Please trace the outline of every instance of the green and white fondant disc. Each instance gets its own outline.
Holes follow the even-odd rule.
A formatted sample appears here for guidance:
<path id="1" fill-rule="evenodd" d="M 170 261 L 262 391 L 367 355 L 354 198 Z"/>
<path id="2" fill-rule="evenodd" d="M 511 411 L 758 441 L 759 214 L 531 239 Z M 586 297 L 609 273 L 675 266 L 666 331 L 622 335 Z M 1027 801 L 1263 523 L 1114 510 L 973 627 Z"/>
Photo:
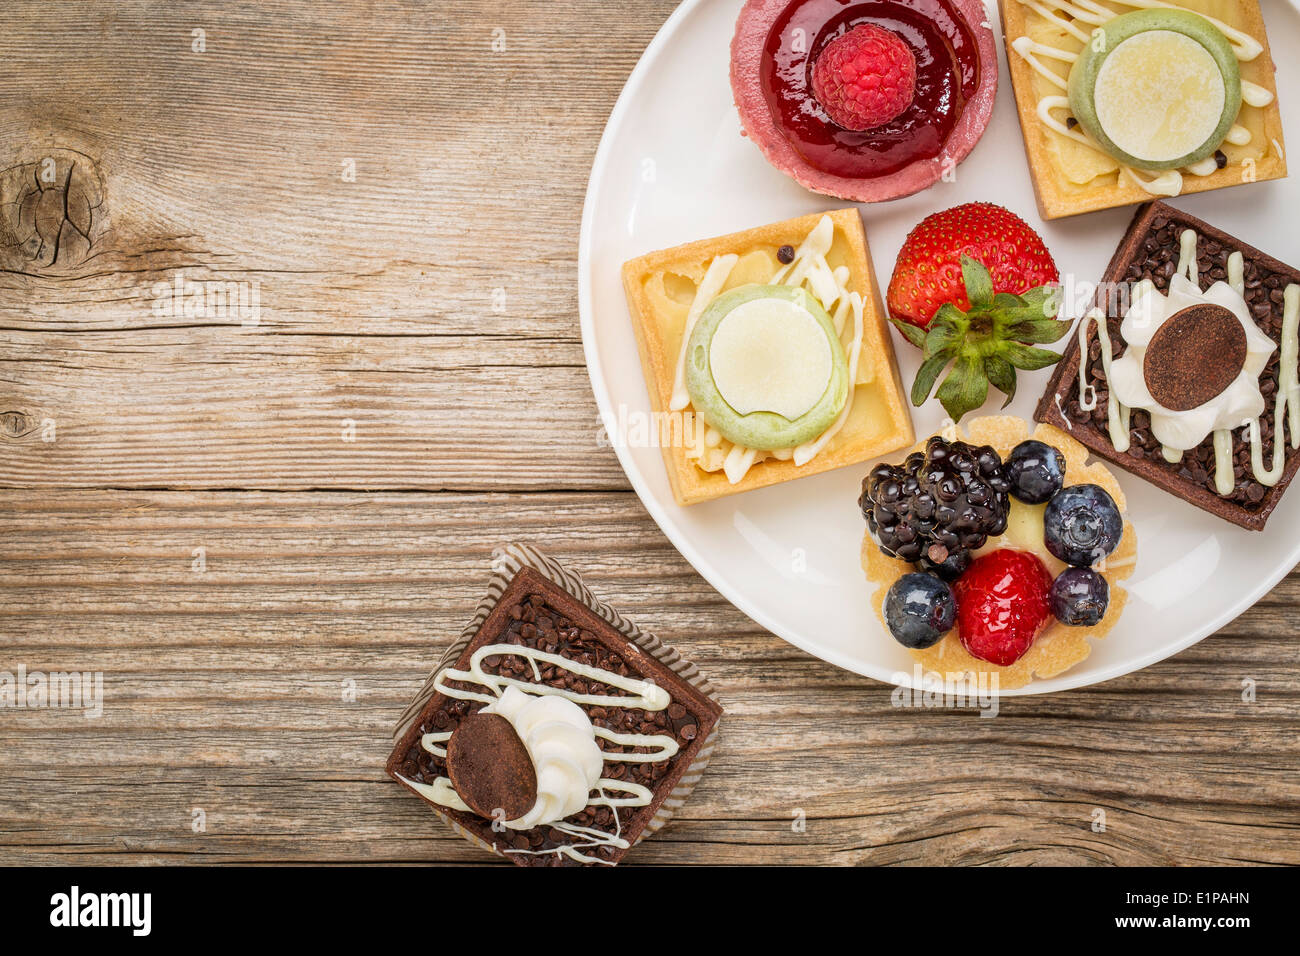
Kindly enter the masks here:
<path id="1" fill-rule="evenodd" d="M 1068 89 L 1070 108 L 1086 133 L 1114 158 L 1138 169 L 1165 170 L 1189 166 L 1210 157 L 1224 142 L 1242 107 L 1240 68 L 1229 40 L 1208 20 L 1187 10 L 1145 9 L 1116 17 L 1097 30 L 1070 71 Z"/>
<path id="2" fill-rule="evenodd" d="M 719 296 L 702 312 L 688 343 L 685 383 L 695 410 L 727 440 L 744 447 L 762 450 L 792 448 L 816 437 L 832 425 L 848 398 L 848 367 L 844 348 L 826 311 L 804 289 L 769 285 L 747 285 Z"/>

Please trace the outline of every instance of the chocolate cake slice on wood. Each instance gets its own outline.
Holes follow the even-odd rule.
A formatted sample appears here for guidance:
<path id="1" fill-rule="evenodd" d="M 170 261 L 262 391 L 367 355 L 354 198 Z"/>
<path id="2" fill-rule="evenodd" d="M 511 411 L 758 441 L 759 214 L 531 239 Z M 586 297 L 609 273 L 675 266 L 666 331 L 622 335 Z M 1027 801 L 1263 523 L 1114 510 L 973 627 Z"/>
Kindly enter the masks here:
<path id="1" fill-rule="evenodd" d="M 476 842 L 523 866 L 615 865 L 647 830 L 666 801 L 681 801 L 698 776 L 700 759 L 722 714 L 720 704 L 687 676 L 694 670 L 647 635 L 635 639 L 531 566 L 519 568 L 474 636 L 433 678 L 434 692 L 400 736 L 386 766 L 387 773 Z"/>

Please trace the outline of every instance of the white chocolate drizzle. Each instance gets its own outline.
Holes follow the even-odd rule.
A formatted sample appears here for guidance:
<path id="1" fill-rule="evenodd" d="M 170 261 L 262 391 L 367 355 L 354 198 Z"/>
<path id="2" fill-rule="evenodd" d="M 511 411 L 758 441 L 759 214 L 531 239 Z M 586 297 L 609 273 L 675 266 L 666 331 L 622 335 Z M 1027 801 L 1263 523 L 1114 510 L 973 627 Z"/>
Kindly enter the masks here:
<path id="1" fill-rule="evenodd" d="M 531 694 L 559 696 L 578 704 L 662 711 L 672 702 L 667 691 L 652 682 L 629 677 L 534 648 L 513 644 L 491 644 L 478 648 L 469 660 L 467 670 L 445 668 L 434 681 L 435 689 L 450 698 L 493 704 L 509 686 Z M 560 820 L 546 825 L 574 839 L 572 843 L 544 850 L 505 849 L 501 852 L 532 855 L 554 853 L 580 862 L 608 864 L 607 860 L 585 854 L 581 850 L 610 846 L 622 849 L 630 846 L 622 836 L 618 808 L 648 806 L 654 793 L 639 783 L 601 777 L 585 806 L 610 808 L 614 815 L 614 834 Z M 625 691 L 627 695 L 581 694 L 562 688 L 524 681 L 484 671 L 482 661 L 491 656 L 519 656 L 528 661 L 538 682 L 541 678 L 539 663 L 559 667 L 573 674 Z M 625 734 L 594 725 L 595 736 L 621 748 L 646 748 L 649 753 L 602 751 L 606 760 L 628 763 L 652 763 L 671 759 L 680 749 L 676 739 L 666 734 Z M 454 810 L 473 812 L 460 798 L 448 778 L 440 776 L 430 784 L 413 781 L 399 776 L 402 781 L 434 804 Z M 421 747 L 430 754 L 444 758 L 448 755 L 445 746 L 452 732 L 431 732 L 421 736 Z M 448 686 L 447 681 L 481 686 L 489 692 L 484 693 Z M 500 821 L 500 825 L 511 830 L 513 821 Z M 625 796 L 610 796 L 610 791 Z"/>
<path id="2" fill-rule="evenodd" d="M 1197 252 L 1198 237 L 1194 230 L 1186 229 L 1179 235 L 1180 253 L 1177 271 L 1193 283 L 1199 284 L 1199 270 Z"/>
<path id="3" fill-rule="evenodd" d="M 667 707 L 670 697 L 664 689 L 653 683 L 622 676 L 601 668 L 570 660 L 559 655 L 520 645 L 510 644 L 490 644 L 479 648 L 471 657 L 467 672 L 449 668 L 442 671 L 434 686 L 449 697 L 493 703 L 505 686 L 514 686 L 527 692 L 545 693 L 563 697 L 575 703 L 596 706 L 615 706 L 658 711 Z M 523 681 L 484 671 L 481 663 L 487 656 L 521 656 L 531 663 L 537 680 L 541 680 L 538 662 L 560 667 L 573 673 L 629 692 L 634 696 L 580 694 L 564 689 Z M 492 696 L 448 687 L 443 684 L 447 680 L 478 684 L 492 690 Z"/>
<path id="4" fill-rule="evenodd" d="M 398 778 L 414 790 L 432 802 L 448 808 L 465 812 L 472 812 L 468 806 L 462 801 L 452 786 L 449 779 L 445 777 L 437 777 L 431 785 L 411 780 L 398 774 Z"/>
<path id="5" fill-rule="evenodd" d="M 1263 459 L 1263 446 L 1259 419 L 1249 422 L 1252 466 L 1257 482 L 1268 487 L 1277 486 L 1285 470 L 1284 424 L 1289 424 L 1292 449 L 1300 448 L 1300 334 L 1300 285 L 1290 284 L 1285 291 L 1278 393 L 1275 406 L 1273 462 L 1270 468 L 1265 467 Z"/>
<path id="6" fill-rule="evenodd" d="M 751 449 L 730 442 L 711 427 L 706 430 L 703 446 L 687 448 L 687 456 L 702 470 L 713 472 L 721 470 L 732 484 L 738 484 L 755 464 L 768 459 L 791 461 L 797 466 L 805 465 L 819 454 L 844 426 L 852 410 L 861 360 L 861 344 L 864 327 L 864 303 L 860 293 L 848 291 L 850 271 L 846 265 L 832 269 L 826 259 L 834 239 L 834 221 L 828 216 L 823 216 L 797 249 L 791 262 L 778 268 L 767 284 L 806 289 L 832 318 L 835 330 L 845 347 L 848 367 L 848 397 L 837 418 L 821 434 L 795 448 L 771 449 Z M 699 316 L 721 292 L 739 257 L 731 254 L 711 260 L 688 312 L 677 362 L 677 372 L 670 407 L 674 412 L 690 408 L 690 398 L 685 386 L 685 370 L 689 340 Z M 851 329 L 851 339 L 844 341 L 845 329 Z"/>
<path id="7" fill-rule="evenodd" d="M 1291 283 L 1285 288 L 1279 369 L 1274 409 L 1273 455 L 1271 465 L 1265 464 L 1261 420 L 1256 418 L 1243 422 L 1250 443 L 1251 469 L 1255 481 L 1266 487 L 1276 487 L 1285 472 L 1287 439 L 1284 426 L 1290 426 L 1290 448 L 1300 450 L 1300 284 Z M 1095 307 L 1080 320 L 1077 333 L 1080 352 L 1079 375 L 1079 408 L 1084 411 L 1094 411 L 1097 405 L 1096 389 L 1087 382 L 1089 324 L 1096 325 L 1104 376 L 1111 381 L 1112 349 L 1105 313 Z M 1215 489 L 1222 498 L 1232 495 L 1236 487 L 1233 454 L 1233 429 L 1217 429 L 1212 433 L 1215 456 Z M 1108 419 L 1110 440 L 1118 453 L 1126 453 L 1130 447 L 1130 410 L 1118 401 L 1113 388 L 1109 390 Z M 1198 236 L 1194 230 L 1186 229 L 1180 235 L 1178 274 L 1199 285 L 1197 254 Z M 1227 284 L 1244 299 L 1244 257 L 1240 251 L 1233 251 L 1227 261 Z M 1149 280 L 1144 280 L 1134 288 L 1133 303 L 1155 288 Z M 1179 462 L 1184 454 L 1176 449 L 1161 447 L 1164 458 L 1171 463 Z"/>
<path id="8" fill-rule="evenodd" d="M 684 325 L 682 344 L 677 361 L 674 385 L 670 401 L 670 411 L 682 411 L 690 405 L 690 397 L 685 384 L 685 369 L 688 343 L 699 317 L 710 302 L 718 296 L 740 257 L 734 254 L 728 254 L 713 259 L 697 289 Z"/>
<path id="9" fill-rule="evenodd" d="M 1215 456 L 1215 482 L 1216 492 L 1223 497 L 1229 496 L 1235 488 L 1235 475 L 1232 456 L 1233 441 L 1231 431 L 1227 430 L 1216 430 L 1213 434 L 1213 444 Z"/>
<path id="10" fill-rule="evenodd" d="M 1096 325 L 1099 342 L 1101 359 L 1105 376 L 1109 382 L 1112 366 L 1112 344 L 1105 314 L 1099 308 L 1094 308 L 1079 323 L 1078 335 L 1080 350 L 1080 362 L 1079 377 L 1080 387 L 1079 408 L 1091 412 L 1097 408 L 1096 388 L 1087 383 L 1086 377 L 1087 369 L 1088 341 L 1087 330 L 1090 322 Z M 1113 390 L 1108 390 L 1108 410 L 1109 432 L 1112 444 L 1118 453 L 1128 452 L 1130 445 L 1130 410 L 1118 402 Z"/>
<path id="11" fill-rule="evenodd" d="M 1085 44 L 1093 42 L 1093 31 L 1121 14 L 1095 0 L 1016 0 Z M 1010 47 L 1039 75 L 1064 92 L 1068 87 L 1066 80 L 1043 63 L 1044 58 L 1073 65 L 1079 59 L 1079 53 L 1034 40 L 1025 34 L 1012 41 Z M 1062 95 L 1050 95 L 1039 99 L 1036 110 L 1039 121 L 1058 134 L 1087 147 L 1111 160 L 1116 160 L 1079 127 L 1071 128 L 1051 114 L 1055 110 L 1070 110 L 1068 98 Z M 1179 169 L 1159 171 L 1143 170 L 1119 163 L 1120 174 L 1153 196 L 1177 196 L 1183 191 L 1184 177 Z M 1263 44 L 1248 34 L 1205 14 L 1199 14 L 1224 34 L 1240 62 L 1254 61 L 1263 51 Z M 1244 79 L 1241 83 L 1242 102 L 1246 106 L 1262 110 L 1274 101 L 1273 92 Z M 1188 9 L 1182 5 L 1161 0 L 1109 0 L 1113 3 L 1137 9 Z M 1234 123 L 1224 141 L 1235 146 L 1247 146 L 1252 140 L 1252 135 L 1246 127 Z M 1185 168 L 1186 172 L 1199 177 L 1211 175 L 1219 168 L 1213 156 Z M 1093 30 L 1085 31 L 1078 23 L 1088 24 Z"/>

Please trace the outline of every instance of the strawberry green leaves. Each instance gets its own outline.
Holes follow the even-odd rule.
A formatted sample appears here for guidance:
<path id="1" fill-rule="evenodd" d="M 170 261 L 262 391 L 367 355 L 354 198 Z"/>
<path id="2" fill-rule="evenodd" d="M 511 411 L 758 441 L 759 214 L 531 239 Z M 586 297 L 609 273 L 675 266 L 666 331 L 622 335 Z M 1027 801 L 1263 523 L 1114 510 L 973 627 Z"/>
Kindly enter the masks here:
<path id="1" fill-rule="evenodd" d="M 990 383 L 984 368 L 984 361 L 976 354 L 961 352 L 957 356 L 953 369 L 939 387 L 936 396 L 954 421 L 959 421 L 964 414 L 983 405 L 987 397 Z"/>
<path id="2" fill-rule="evenodd" d="M 919 408 L 939 384 L 935 395 L 954 422 L 985 404 L 990 385 L 1006 395 L 1005 407 L 1016 394 L 1016 370 L 1033 371 L 1053 365 L 1062 358 L 1058 353 L 1034 346 L 1056 342 L 1067 334 L 1072 323 L 1054 318 L 1059 308 L 1059 288 L 1045 285 L 1018 295 L 995 293 L 988 269 L 970 256 L 962 256 L 962 274 L 971 309 L 965 313 L 950 303 L 940 306 L 927 330 L 890 318 L 892 322 L 912 344 L 923 351 L 924 359 L 911 388 L 911 402 Z"/>
<path id="3" fill-rule="evenodd" d="M 970 256 L 962 255 L 961 260 L 963 280 L 973 311 L 987 309 L 993 304 L 994 298 L 992 277 L 984 265 Z"/>

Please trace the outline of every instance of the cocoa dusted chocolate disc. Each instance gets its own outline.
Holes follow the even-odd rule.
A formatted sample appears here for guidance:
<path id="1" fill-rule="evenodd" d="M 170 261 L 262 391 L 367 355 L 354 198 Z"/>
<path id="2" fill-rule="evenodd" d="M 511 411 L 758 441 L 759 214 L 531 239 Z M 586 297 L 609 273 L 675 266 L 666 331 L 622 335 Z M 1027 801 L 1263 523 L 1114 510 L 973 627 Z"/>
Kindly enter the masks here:
<path id="1" fill-rule="evenodd" d="M 499 714 L 476 713 L 463 720 L 454 732 L 447 745 L 448 775 L 457 794 L 478 815 L 491 820 L 500 810 L 506 820 L 518 819 L 531 810 L 537 799 L 536 771 L 527 749 L 510 722 Z"/>
<path id="2" fill-rule="evenodd" d="M 1226 390 L 1242 371 L 1247 354 L 1246 333 L 1236 315 L 1225 307 L 1208 303 L 1188 307 L 1171 316 L 1156 332 L 1148 345 L 1143 364 L 1144 379 L 1152 396 L 1159 404 L 1172 411 L 1187 411 L 1201 406 Z"/>

